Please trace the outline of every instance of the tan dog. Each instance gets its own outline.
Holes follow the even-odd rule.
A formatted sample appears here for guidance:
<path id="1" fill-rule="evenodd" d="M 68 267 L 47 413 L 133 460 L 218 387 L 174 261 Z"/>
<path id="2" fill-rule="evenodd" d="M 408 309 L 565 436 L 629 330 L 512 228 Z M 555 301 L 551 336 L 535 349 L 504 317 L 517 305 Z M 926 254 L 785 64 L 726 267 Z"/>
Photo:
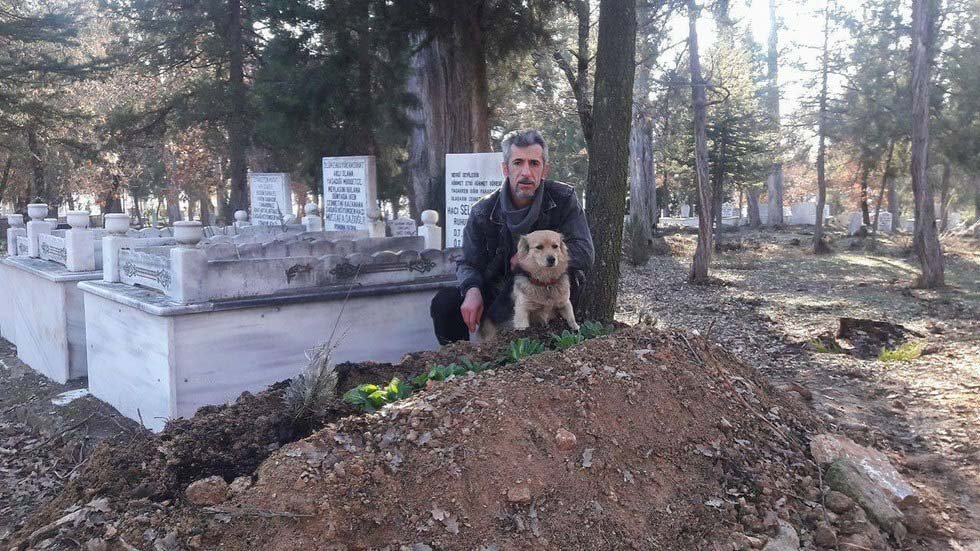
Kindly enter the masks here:
<path id="1" fill-rule="evenodd" d="M 560 233 L 548 230 L 539 230 L 521 237 L 518 244 L 518 260 L 512 285 L 507 285 L 498 299 L 491 307 L 481 326 L 481 336 L 488 337 L 496 333 L 497 326 L 505 328 L 510 325 L 515 329 L 527 329 L 532 322 L 546 325 L 558 313 L 572 330 L 578 330 L 570 297 L 570 283 L 568 273 L 568 251 Z"/>

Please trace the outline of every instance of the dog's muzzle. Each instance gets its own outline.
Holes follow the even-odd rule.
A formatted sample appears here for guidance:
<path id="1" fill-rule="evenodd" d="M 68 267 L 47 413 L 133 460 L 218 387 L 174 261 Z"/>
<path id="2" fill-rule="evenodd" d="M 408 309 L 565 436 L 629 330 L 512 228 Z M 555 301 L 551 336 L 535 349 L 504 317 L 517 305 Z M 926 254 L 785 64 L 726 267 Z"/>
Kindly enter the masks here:
<path id="1" fill-rule="evenodd" d="M 555 266 L 556 262 L 556 258 L 553 256 L 549 256 L 546 258 L 547 264 L 550 268 L 551 267 Z"/>

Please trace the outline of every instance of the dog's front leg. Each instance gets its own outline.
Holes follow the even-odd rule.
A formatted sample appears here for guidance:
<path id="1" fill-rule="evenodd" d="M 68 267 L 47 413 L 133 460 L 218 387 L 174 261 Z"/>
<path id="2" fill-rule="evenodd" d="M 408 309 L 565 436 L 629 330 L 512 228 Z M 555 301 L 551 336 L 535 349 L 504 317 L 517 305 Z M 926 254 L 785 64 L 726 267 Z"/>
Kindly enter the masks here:
<path id="1" fill-rule="evenodd" d="M 579 326 L 576 321 L 574 311 L 572 305 L 570 301 L 566 301 L 562 309 L 561 314 L 563 318 L 572 330 L 575 331 L 579 330 Z"/>
<path id="2" fill-rule="evenodd" d="M 529 328 L 529 318 L 530 314 L 529 309 L 530 305 L 526 298 L 524 298 L 522 294 L 518 294 L 515 298 L 514 311 L 514 330 L 521 330 Z"/>

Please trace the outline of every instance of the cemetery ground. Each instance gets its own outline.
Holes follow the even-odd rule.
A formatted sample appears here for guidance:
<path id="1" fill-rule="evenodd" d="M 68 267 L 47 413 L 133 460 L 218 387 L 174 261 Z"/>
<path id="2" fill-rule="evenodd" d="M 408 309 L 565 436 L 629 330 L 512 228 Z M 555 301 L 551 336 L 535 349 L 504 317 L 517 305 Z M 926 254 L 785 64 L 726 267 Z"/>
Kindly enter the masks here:
<path id="1" fill-rule="evenodd" d="M 240 399 L 234 406 L 209 408 L 153 437 L 88 396 L 54 407 L 51 397 L 84 384 L 48 384 L 16 360 L 10 346 L 0 342 L 0 539 L 4 548 L 101 549 L 517 549 L 792 549 L 795 536 L 809 549 L 980 549 L 980 257 L 977 240 L 946 239 L 948 289 L 937 291 L 909 289 L 916 269 L 907 234 L 881 239 L 874 253 L 856 247 L 867 243 L 832 232 L 834 255 L 813 257 L 807 228 L 725 233 L 724 249 L 712 262 L 717 285 L 691 286 L 686 281 L 695 235 L 677 232 L 666 237 L 674 256 L 657 256 L 640 268 L 624 264 L 618 318 L 631 326 L 564 350 L 543 352 L 515 364 L 439 383 L 377 414 L 364 416 L 340 401 L 305 423 L 293 423 L 282 408 L 283 385 Z M 807 441 L 830 432 L 882 451 L 920 497 L 903 501 L 903 529 L 896 528 L 873 502 L 859 508 L 836 492 L 823 494 L 830 470 L 817 468 Z M 843 316 L 899 323 L 918 334 L 892 361 L 831 352 L 826 343 Z M 501 342 L 457 346 L 408 356 L 401 366 L 361 365 L 338 368 L 341 392 L 361 383 L 411 377 L 431 365 L 459 360 L 491 361 L 500 354 Z"/>

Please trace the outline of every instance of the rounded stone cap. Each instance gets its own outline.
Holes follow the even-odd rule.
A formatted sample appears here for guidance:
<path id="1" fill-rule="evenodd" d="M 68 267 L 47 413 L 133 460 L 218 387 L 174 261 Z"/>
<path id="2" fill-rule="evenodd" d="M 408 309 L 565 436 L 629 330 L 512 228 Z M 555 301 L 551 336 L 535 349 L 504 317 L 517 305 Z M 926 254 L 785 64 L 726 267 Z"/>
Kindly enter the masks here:
<path id="1" fill-rule="evenodd" d="M 44 218 L 45 223 L 46 222 L 57 225 L 58 223 L 58 218 L 54 217 L 48 217 Z"/>
<path id="2" fill-rule="evenodd" d="M 428 225 L 434 225 L 438 223 L 439 219 L 439 213 L 434 210 L 426 210 L 421 213 L 421 219 L 423 224 Z"/>
<path id="3" fill-rule="evenodd" d="M 109 213 L 104 215 L 104 226 L 107 231 L 114 234 L 123 234 L 129 229 L 130 221 L 130 215 L 123 213 Z"/>
<path id="4" fill-rule="evenodd" d="M 248 213 L 244 210 L 237 210 L 234 214 L 235 221 L 240 222 L 244 222 L 248 220 Z"/>
<path id="5" fill-rule="evenodd" d="M 203 239 L 203 224 L 199 221 L 178 221 L 173 223 L 173 235 L 176 241 L 183 245 L 195 245 Z"/>
<path id="6" fill-rule="evenodd" d="M 69 211 L 66 217 L 67 223 L 73 228 L 83 229 L 89 227 L 90 221 L 90 213 L 87 211 Z"/>
<path id="7" fill-rule="evenodd" d="M 309 216 L 313 216 L 313 215 L 317 214 L 318 208 L 315 203 L 310 202 L 306 204 L 304 208 L 304 212 Z"/>
<path id="8" fill-rule="evenodd" d="M 373 206 L 366 209 L 366 214 L 369 220 L 376 221 L 381 219 L 382 213 L 381 209 Z"/>
<path id="9" fill-rule="evenodd" d="M 44 219 L 48 214 L 48 205 L 41 203 L 32 203 L 27 206 L 28 214 L 33 221 L 38 221 Z"/>
<path id="10" fill-rule="evenodd" d="M 25 225 L 23 214 L 10 214 L 6 216 L 6 217 L 10 226 L 13 227 L 19 227 Z"/>

